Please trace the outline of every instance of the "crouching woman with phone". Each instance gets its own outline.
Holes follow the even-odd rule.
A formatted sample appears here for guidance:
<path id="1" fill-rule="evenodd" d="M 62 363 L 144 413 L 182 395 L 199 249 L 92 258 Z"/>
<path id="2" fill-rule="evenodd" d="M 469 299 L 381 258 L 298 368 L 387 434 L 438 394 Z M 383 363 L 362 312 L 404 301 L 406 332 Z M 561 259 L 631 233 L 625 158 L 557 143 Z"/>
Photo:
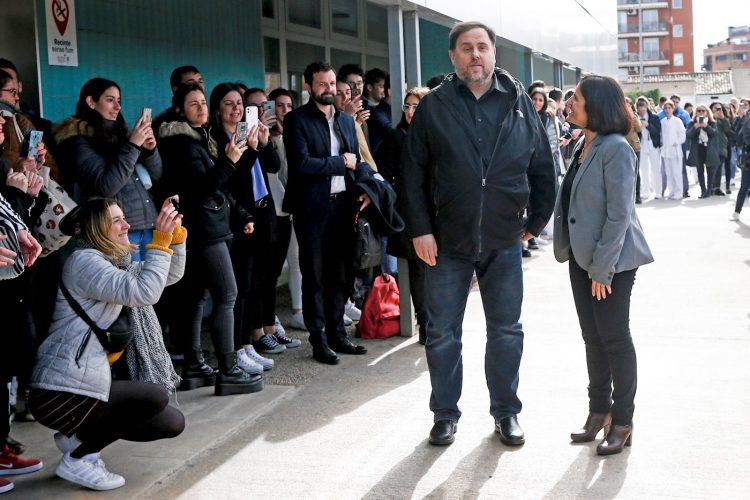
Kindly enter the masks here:
<path id="1" fill-rule="evenodd" d="M 65 297 L 62 286 L 58 296 L 49 335 L 39 348 L 31 380 L 30 409 L 41 424 L 56 430 L 55 441 L 63 456 L 56 470 L 59 477 L 94 490 L 110 490 L 124 485 L 124 478 L 107 470 L 99 455 L 102 450 L 119 439 L 142 442 L 174 437 L 183 431 L 186 422 L 182 413 L 169 405 L 168 391 L 162 385 L 128 380 L 112 380 L 110 366 L 122 353 L 108 353 L 74 303 L 101 328 L 113 330 L 112 324 L 120 317 L 124 306 L 141 307 L 155 304 L 166 286 L 180 278 L 184 268 L 186 231 L 180 224 L 178 214 L 169 201 L 165 202 L 156 218 L 152 241 L 147 247 L 145 262 L 131 263 L 132 246 L 128 239 L 129 224 L 115 199 L 92 197 L 63 220 L 63 229 L 78 236 L 78 246 L 63 266 L 62 283 L 72 300 Z M 128 266 L 140 266 L 136 273 Z"/>

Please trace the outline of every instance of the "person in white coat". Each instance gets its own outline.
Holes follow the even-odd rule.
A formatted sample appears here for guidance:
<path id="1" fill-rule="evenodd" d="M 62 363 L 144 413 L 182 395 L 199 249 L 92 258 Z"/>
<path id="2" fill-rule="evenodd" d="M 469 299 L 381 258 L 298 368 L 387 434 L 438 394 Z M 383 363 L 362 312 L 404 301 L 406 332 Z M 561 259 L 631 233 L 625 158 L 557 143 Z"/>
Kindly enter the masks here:
<path id="1" fill-rule="evenodd" d="M 641 122 L 640 141 L 641 146 L 640 153 L 640 162 L 641 196 L 644 200 L 649 198 L 652 190 L 656 199 L 661 198 L 663 190 L 661 164 L 661 124 L 658 116 L 651 111 L 647 99 L 641 95 L 636 102 L 636 110 Z"/>
<path id="2" fill-rule="evenodd" d="M 683 159 L 682 146 L 686 138 L 685 131 L 685 127 L 681 119 L 674 115 L 674 106 L 670 101 L 666 101 L 663 106 L 665 117 L 661 119 L 662 135 L 662 142 L 661 155 L 664 161 L 664 165 L 667 181 L 667 192 L 664 194 L 670 199 L 681 199 L 683 194 L 682 175 L 682 163 Z"/>

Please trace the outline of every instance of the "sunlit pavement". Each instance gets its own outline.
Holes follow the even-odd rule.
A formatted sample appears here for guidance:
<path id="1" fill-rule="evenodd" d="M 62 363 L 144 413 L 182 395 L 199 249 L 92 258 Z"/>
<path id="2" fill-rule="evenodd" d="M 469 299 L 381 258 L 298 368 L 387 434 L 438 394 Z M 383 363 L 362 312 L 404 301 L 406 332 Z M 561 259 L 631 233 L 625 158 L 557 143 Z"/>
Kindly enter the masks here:
<path id="1" fill-rule="evenodd" d="M 175 440 L 146 444 L 117 442 L 102 454 L 111 470 L 126 475 L 126 487 L 107 494 L 107 498 L 466 498 L 747 498 L 750 487 L 747 469 L 750 464 L 750 341 L 750 226 L 730 220 L 735 196 L 700 200 L 694 197 L 683 201 L 648 200 L 637 209 L 657 261 L 637 273 L 631 309 L 631 324 L 640 366 L 632 449 L 606 459 L 595 455 L 595 444 L 571 445 L 568 434 L 586 421 L 587 407 L 584 351 L 567 277 L 567 266 L 555 262 L 550 243 L 525 260 L 524 328 L 526 335 L 519 394 L 525 406 L 518 419 L 526 432 L 526 445 L 517 449 L 502 445 L 494 432 L 484 375 L 484 320 L 479 291 L 471 294 L 464 324 L 464 392 L 460 404 L 463 413 L 454 445 L 442 448 L 426 444 L 433 417 L 428 409 L 429 381 L 423 349 L 415 340 L 401 337 L 365 343 L 371 351 L 365 356 L 346 356 L 337 367 L 324 367 L 302 387 L 271 386 L 257 395 L 216 398 L 205 392 L 178 396 L 189 411 L 187 432 Z M 89 496 L 81 489 L 53 477 L 58 457 L 47 430 L 35 424 L 20 424 L 12 433 L 45 459 L 45 470 L 16 480 L 16 496 L 27 498 L 81 498 Z M 743 217 L 750 224 L 750 208 Z"/>

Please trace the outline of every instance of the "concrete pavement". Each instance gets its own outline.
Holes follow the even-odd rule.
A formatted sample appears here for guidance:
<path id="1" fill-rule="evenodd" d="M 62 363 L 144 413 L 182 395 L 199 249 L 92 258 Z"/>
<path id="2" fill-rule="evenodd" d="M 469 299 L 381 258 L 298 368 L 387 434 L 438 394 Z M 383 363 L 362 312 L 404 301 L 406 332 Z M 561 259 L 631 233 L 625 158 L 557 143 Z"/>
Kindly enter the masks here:
<path id="1" fill-rule="evenodd" d="M 177 395 L 188 418 L 188 430 L 177 439 L 147 444 L 116 443 L 102 454 L 111 470 L 126 475 L 126 487 L 106 494 L 108 498 L 462 498 L 747 498 L 750 493 L 750 431 L 746 422 L 750 414 L 750 355 L 747 288 L 750 278 L 749 225 L 730 221 L 734 197 L 727 198 L 647 201 L 637 209 L 657 262 L 638 271 L 632 302 L 631 324 L 639 360 L 639 381 L 632 448 L 607 459 L 595 455 L 595 444 L 571 445 L 567 435 L 585 421 L 587 411 L 584 351 L 567 277 L 567 267 L 554 261 L 550 244 L 525 261 L 524 328 L 526 335 L 519 393 L 525 407 L 519 418 L 528 438 L 525 446 L 512 449 L 501 444 L 494 433 L 484 375 L 484 319 L 479 291 L 471 294 L 464 323 L 464 393 L 460 403 L 463 413 L 454 445 L 440 449 L 426 444 L 433 418 L 427 408 L 430 388 L 423 348 L 413 339 L 396 338 L 365 342 L 370 351 L 366 356 L 346 356 L 338 367 L 323 366 L 300 387 L 274 385 L 255 395 L 214 398 L 205 391 Z M 15 479 L 17 491 L 8 498 L 73 498 L 100 497 L 52 477 L 58 457 L 47 430 L 35 424 L 18 424 L 12 433 L 48 464 L 42 472 Z M 750 224 L 750 209 L 743 217 Z"/>

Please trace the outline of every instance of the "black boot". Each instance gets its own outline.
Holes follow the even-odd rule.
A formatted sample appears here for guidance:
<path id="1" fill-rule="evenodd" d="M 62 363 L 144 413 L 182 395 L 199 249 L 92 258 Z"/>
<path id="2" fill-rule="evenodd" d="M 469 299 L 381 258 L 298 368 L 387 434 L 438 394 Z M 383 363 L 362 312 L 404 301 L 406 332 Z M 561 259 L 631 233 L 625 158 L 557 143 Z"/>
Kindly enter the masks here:
<path id="1" fill-rule="evenodd" d="M 185 358 L 182 373 L 182 381 L 180 387 L 181 390 L 190 390 L 201 387 L 213 385 L 219 371 L 206 364 L 201 349 L 194 349 L 185 354 Z"/>
<path id="2" fill-rule="evenodd" d="M 215 395 L 222 396 L 222 395 L 243 394 L 261 391 L 263 389 L 264 381 L 263 376 L 259 374 L 249 374 L 242 370 L 237 364 L 237 355 L 235 351 L 217 356 L 219 364 L 219 373 L 216 378 L 215 391 Z"/>

